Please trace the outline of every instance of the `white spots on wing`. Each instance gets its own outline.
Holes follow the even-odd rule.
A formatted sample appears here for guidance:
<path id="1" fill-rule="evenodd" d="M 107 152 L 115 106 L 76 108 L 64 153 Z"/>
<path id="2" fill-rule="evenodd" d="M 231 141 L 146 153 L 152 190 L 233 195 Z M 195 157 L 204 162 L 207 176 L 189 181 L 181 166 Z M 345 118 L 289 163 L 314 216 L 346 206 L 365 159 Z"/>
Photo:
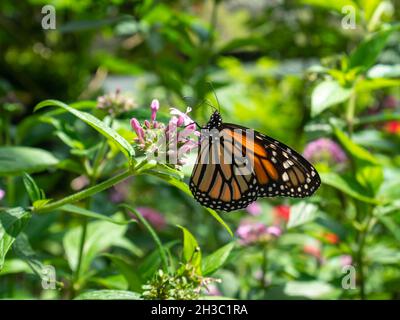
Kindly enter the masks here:
<path id="1" fill-rule="evenodd" d="M 283 182 L 284 181 L 288 181 L 289 180 L 289 176 L 288 176 L 287 172 L 284 172 L 282 175 Z"/>
<path id="2" fill-rule="evenodd" d="M 275 157 L 272 157 L 271 160 L 275 165 L 277 162 L 277 161 Z"/>

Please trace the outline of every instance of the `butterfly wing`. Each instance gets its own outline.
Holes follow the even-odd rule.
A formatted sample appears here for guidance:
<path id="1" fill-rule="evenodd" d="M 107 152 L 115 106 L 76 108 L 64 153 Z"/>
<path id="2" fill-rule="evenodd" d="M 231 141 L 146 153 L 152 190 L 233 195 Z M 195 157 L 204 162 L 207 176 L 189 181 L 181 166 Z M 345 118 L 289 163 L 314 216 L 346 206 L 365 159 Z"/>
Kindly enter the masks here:
<path id="1" fill-rule="evenodd" d="M 284 144 L 256 131 L 234 124 L 224 123 L 218 131 L 220 139 L 216 142 L 209 138 L 202 138 L 197 160 L 190 181 L 190 188 L 196 200 L 206 207 L 228 211 L 244 208 L 259 197 L 275 197 L 279 196 L 296 197 L 305 197 L 313 194 L 320 184 L 320 178 L 314 167 L 298 153 Z"/>

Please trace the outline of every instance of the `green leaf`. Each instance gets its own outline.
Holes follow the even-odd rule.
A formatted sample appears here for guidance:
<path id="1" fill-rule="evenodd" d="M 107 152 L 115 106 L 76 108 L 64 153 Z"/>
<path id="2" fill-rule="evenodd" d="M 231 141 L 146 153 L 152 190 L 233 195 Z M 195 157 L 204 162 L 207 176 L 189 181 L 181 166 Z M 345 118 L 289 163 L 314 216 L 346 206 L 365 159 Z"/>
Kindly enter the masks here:
<path id="1" fill-rule="evenodd" d="M 193 265 L 197 270 L 200 275 L 201 273 L 201 251 L 196 239 L 195 238 L 187 229 L 181 226 L 177 226 L 182 229 L 183 233 L 183 260 L 187 263 L 189 263 Z"/>
<path id="2" fill-rule="evenodd" d="M 150 224 L 147 221 L 136 209 L 128 205 L 124 204 L 120 205 L 132 212 L 145 227 L 148 231 L 152 237 L 157 246 L 164 266 L 165 270 L 169 270 L 169 267 L 167 258 L 167 254 L 157 234 Z"/>
<path id="3" fill-rule="evenodd" d="M 330 284 L 322 281 L 290 281 L 285 285 L 284 292 L 286 294 L 289 296 L 300 297 L 305 297 L 311 299 L 322 299 L 337 298 L 340 294 L 340 290 L 337 289 Z"/>
<path id="4" fill-rule="evenodd" d="M 366 195 L 366 190 L 361 186 L 358 183 L 354 178 L 341 176 L 335 173 L 321 173 L 320 176 L 323 184 L 325 184 L 335 188 L 350 196 L 351 197 L 364 202 L 374 204 L 380 204 L 379 201 Z"/>
<path id="5" fill-rule="evenodd" d="M 75 300 L 141 300 L 141 295 L 138 293 L 129 291 L 119 290 L 98 290 L 94 291 L 91 291 L 83 293 L 76 297 Z"/>
<path id="6" fill-rule="evenodd" d="M 135 290 L 139 291 L 143 288 L 141 288 L 142 284 L 143 284 L 139 273 L 135 270 L 134 265 L 128 262 L 126 258 L 118 255 L 109 254 L 105 254 L 102 256 L 104 256 L 111 260 L 113 264 L 117 267 L 120 273 L 124 276 L 127 281 L 129 285 L 129 290 Z"/>
<path id="7" fill-rule="evenodd" d="M 32 177 L 28 174 L 24 172 L 23 175 L 23 182 L 26 190 L 32 203 L 36 202 L 34 201 L 42 200 L 43 193 L 40 189 L 36 184 Z"/>
<path id="8" fill-rule="evenodd" d="M 211 254 L 203 258 L 202 265 L 202 273 L 203 275 L 207 275 L 211 274 L 219 269 L 225 263 L 234 247 L 234 242 L 232 242 L 220 248 Z"/>
<path id="9" fill-rule="evenodd" d="M 342 8 L 346 6 L 352 6 L 353 8 L 358 9 L 356 2 L 349 0 L 338 0 L 334 1 L 318 0 L 298 0 L 299 3 L 323 8 L 329 10 L 334 10 L 339 12 L 342 13 Z"/>
<path id="10" fill-rule="evenodd" d="M 399 265 L 400 259 L 400 253 L 398 249 L 389 247 L 387 244 L 377 244 L 366 248 L 365 253 L 367 261 L 374 263 L 388 265 Z M 400 232 L 396 229 L 396 233 Z"/>
<path id="11" fill-rule="evenodd" d="M 393 79 L 379 78 L 375 78 L 373 79 L 360 79 L 356 84 L 355 89 L 357 92 L 370 91 L 381 89 L 385 88 L 396 87 L 400 86 L 400 79 Z"/>
<path id="12" fill-rule="evenodd" d="M 89 269 L 92 262 L 101 252 L 110 248 L 118 239 L 123 237 L 127 229 L 127 225 L 121 226 L 122 225 L 111 224 L 107 221 L 96 221 L 88 223 L 87 230 L 86 239 L 83 250 L 82 261 L 80 271 L 80 275 L 85 275 Z M 71 229 L 64 235 L 63 243 L 68 262 L 71 270 L 76 271 L 78 260 L 82 227 L 78 226 Z M 117 216 L 113 218 L 117 220 L 121 218 Z"/>
<path id="13" fill-rule="evenodd" d="M 114 224 L 120 225 L 124 225 L 136 222 L 133 220 L 124 220 L 112 218 L 108 216 L 91 211 L 74 205 L 69 204 L 62 206 L 58 209 L 67 212 L 74 213 L 83 216 L 97 219 L 110 222 Z"/>
<path id="14" fill-rule="evenodd" d="M 361 72 L 369 69 L 376 61 L 381 52 L 385 47 L 390 35 L 393 31 L 393 29 L 389 29 L 381 31 L 375 33 L 362 42 L 351 54 L 349 60 L 349 69 L 360 67 Z"/>
<path id="15" fill-rule="evenodd" d="M 309 203 L 303 201 L 291 207 L 289 219 L 287 226 L 288 229 L 290 229 L 304 224 L 314 220 L 317 217 L 318 213 L 318 208 L 316 205 Z"/>
<path id="16" fill-rule="evenodd" d="M 370 69 L 367 74 L 367 77 L 370 78 L 384 79 L 385 78 L 399 78 L 400 76 L 400 64 L 393 65 L 389 65 L 377 64 Z"/>
<path id="17" fill-rule="evenodd" d="M 12 244 L 13 244 L 17 237 L 24 228 L 31 217 L 31 212 L 26 210 L 20 206 L 15 208 L 8 209 L 6 210 L 0 211 L 0 271 L 2 268 L 4 263 L 5 257 Z"/>
<path id="18" fill-rule="evenodd" d="M 33 250 L 29 242 L 27 235 L 23 233 L 20 233 L 13 245 L 13 249 L 17 256 L 23 260 L 37 276 L 40 280 L 48 282 L 54 280 L 54 284 L 59 288 L 63 288 L 63 283 L 55 280 L 57 279 L 52 279 L 52 274 L 49 274 L 49 268 L 53 268 L 52 266 L 44 265 L 38 258 L 36 254 Z"/>
<path id="19" fill-rule="evenodd" d="M 135 153 L 133 147 L 122 137 L 114 130 L 92 115 L 86 112 L 80 111 L 69 106 L 62 102 L 55 100 L 45 100 L 40 103 L 35 107 L 35 111 L 47 106 L 56 106 L 64 109 L 76 116 L 78 118 L 85 122 L 96 130 L 101 134 L 107 138 L 114 142 L 130 161 L 134 161 L 134 157 Z"/>
<path id="20" fill-rule="evenodd" d="M 174 178 L 169 175 L 164 174 L 156 171 L 149 170 L 149 171 L 145 173 L 155 176 L 165 181 L 169 184 L 176 187 L 193 198 L 192 192 L 190 190 L 187 184 Z M 204 208 L 228 231 L 228 232 L 231 236 L 232 237 L 233 237 L 233 233 L 229 226 L 226 223 L 219 215 L 217 212 L 212 209 L 208 208 Z"/>
<path id="21" fill-rule="evenodd" d="M 355 160 L 359 161 L 359 164 L 366 164 L 364 163 L 375 165 L 379 165 L 379 161 L 369 152 L 365 149 L 358 145 L 354 142 L 342 131 L 338 128 L 333 126 L 333 130 L 337 138 L 341 144 L 346 150 Z"/>
<path id="22" fill-rule="evenodd" d="M 18 175 L 24 172 L 30 173 L 43 171 L 48 169 L 58 164 L 59 160 L 55 158 L 52 154 L 47 151 L 40 149 L 36 148 L 17 146 L 19 147 L 10 146 L 5 147 L 0 147 L 0 176 L 14 175 Z"/>
<path id="23" fill-rule="evenodd" d="M 314 117 L 319 114 L 323 111 L 332 106 L 346 101 L 350 97 L 352 90 L 348 88 L 343 88 L 337 81 L 331 80 L 327 80 L 318 84 L 314 89 L 312 93 L 311 100 L 311 115 Z"/>

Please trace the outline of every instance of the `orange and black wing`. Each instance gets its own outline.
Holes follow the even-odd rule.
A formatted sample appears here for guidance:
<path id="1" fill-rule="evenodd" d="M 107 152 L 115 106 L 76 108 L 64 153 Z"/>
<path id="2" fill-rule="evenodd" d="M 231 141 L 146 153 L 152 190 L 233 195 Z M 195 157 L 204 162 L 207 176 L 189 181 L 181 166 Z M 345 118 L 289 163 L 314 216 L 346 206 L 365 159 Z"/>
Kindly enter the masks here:
<path id="1" fill-rule="evenodd" d="M 260 197 L 275 197 L 279 196 L 296 197 L 305 197 L 313 194 L 320 184 L 319 175 L 312 165 L 294 150 L 284 144 L 258 132 L 251 130 L 250 139 L 248 134 L 250 129 L 232 124 L 222 124 L 218 139 L 206 138 L 201 139 L 197 160 L 190 181 L 190 188 L 196 200 L 206 207 L 226 211 L 230 211 L 243 208 Z"/>

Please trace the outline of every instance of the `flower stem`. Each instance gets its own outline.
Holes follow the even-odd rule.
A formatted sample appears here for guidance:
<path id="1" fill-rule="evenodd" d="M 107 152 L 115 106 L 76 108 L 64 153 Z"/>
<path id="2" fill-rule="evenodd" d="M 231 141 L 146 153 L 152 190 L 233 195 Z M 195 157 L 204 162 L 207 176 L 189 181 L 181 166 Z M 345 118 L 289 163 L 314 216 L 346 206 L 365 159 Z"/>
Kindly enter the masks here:
<path id="1" fill-rule="evenodd" d="M 347 110 L 346 119 L 348 126 L 349 135 L 351 136 L 353 132 L 354 121 L 354 117 L 356 104 L 356 95 L 354 91 L 353 91 L 349 99 L 347 106 Z"/>
<path id="2" fill-rule="evenodd" d="M 42 213 L 54 210 L 64 205 L 82 200 L 100 192 L 107 189 L 116 184 L 130 177 L 133 173 L 130 169 L 125 170 L 125 171 L 98 184 L 71 195 L 66 197 L 62 199 L 48 204 L 42 207 L 33 210 L 36 213 Z"/>
<path id="3" fill-rule="evenodd" d="M 266 278 L 268 266 L 268 244 L 264 244 L 263 249 L 262 266 L 261 285 L 262 289 L 265 289 L 266 287 Z"/>

